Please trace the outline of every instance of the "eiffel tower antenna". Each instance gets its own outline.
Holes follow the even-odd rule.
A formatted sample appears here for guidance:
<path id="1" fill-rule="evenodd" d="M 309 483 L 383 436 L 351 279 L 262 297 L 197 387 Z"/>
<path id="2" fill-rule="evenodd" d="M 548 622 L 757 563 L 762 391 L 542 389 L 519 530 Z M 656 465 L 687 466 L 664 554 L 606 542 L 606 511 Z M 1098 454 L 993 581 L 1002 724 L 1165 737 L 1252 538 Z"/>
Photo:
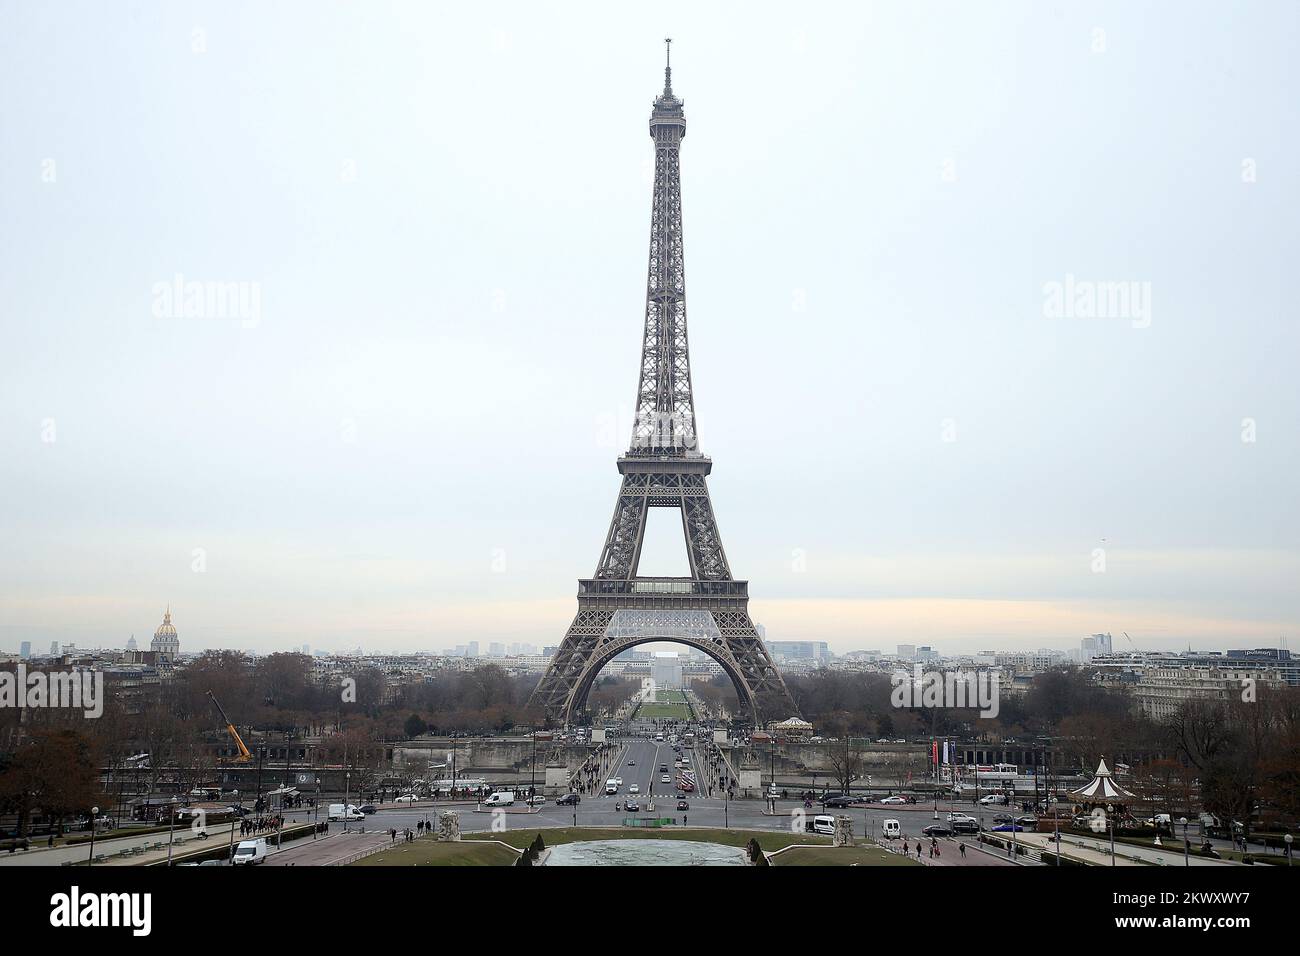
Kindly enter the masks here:
<path id="1" fill-rule="evenodd" d="M 731 679 L 742 707 L 757 725 L 798 712 L 748 612 L 748 581 L 733 579 L 714 516 L 706 480 L 713 464 L 698 448 L 687 333 L 680 167 L 680 146 L 685 134 L 683 103 L 671 90 L 670 39 L 666 39 L 665 90 L 654 100 L 648 128 L 656 149 L 646 299 L 635 417 L 629 450 L 616 461 L 623 481 L 594 577 L 578 581 L 578 612 L 533 694 L 531 703 L 544 708 L 547 721 L 569 723 L 583 707 L 597 674 L 616 655 L 639 644 L 666 641 L 687 644 L 714 659 Z M 690 577 L 646 577 L 638 574 L 649 508 L 672 508 L 681 513 Z"/>

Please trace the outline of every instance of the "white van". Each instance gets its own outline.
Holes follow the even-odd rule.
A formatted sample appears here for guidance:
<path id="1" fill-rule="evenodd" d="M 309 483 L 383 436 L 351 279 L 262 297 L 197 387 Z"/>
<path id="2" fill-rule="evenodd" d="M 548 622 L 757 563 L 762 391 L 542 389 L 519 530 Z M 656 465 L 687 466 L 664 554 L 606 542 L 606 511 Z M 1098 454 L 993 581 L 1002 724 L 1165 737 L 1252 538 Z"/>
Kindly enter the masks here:
<path id="1" fill-rule="evenodd" d="M 1007 805 L 1007 796 L 999 794 L 989 794 L 980 798 L 979 803 L 986 806 L 991 805 Z"/>
<path id="2" fill-rule="evenodd" d="M 812 828 L 815 833 L 834 836 L 835 831 L 835 817 L 830 815 L 817 815 L 813 817 Z"/>
<path id="3" fill-rule="evenodd" d="M 251 840 L 239 841 L 232 859 L 232 865 L 256 865 L 265 861 L 267 854 L 267 843 L 264 837 Z"/>
<path id="4" fill-rule="evenodd" d="M 617 781 L 611 778 L 606 781 L 605 790 L 606 795 L 616 795 L 619 789 Z"/>
<path id="5" fill-rule="evenodd" d="M 510 806 L 514 804 L 515 800 L 515 793 L 512 791 L 497 791 L 488 796 L 483 802 L 483 806 Z"/>
<path id="6" fill-rule="evenodd" d="M 330 804 L 327 819 L 332 822 L 337 821 L 350 820 L 363 820 L 366 816 L 355 805 L 349 804 L 345 805 L 341 803 Z"/>
<path id="7" fill-rule="evenodd" d="M 882 836 L 888 839 L 897 839 L 901 834 L 901 829 L 900 822 L 896 819 L 887 819 L 882 822 Z"/>

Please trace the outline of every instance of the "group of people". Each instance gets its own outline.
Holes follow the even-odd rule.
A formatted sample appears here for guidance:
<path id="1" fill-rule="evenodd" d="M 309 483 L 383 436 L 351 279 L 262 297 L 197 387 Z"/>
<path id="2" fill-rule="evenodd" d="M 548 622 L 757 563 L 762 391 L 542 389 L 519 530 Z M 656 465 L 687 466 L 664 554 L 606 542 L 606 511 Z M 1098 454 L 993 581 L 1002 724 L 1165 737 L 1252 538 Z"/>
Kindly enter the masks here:
<path id="1" fill-rule="evenodd" d="M 270 830 L 278 830 L 284 826 L 284 817 L 276 814 L 275 816 L 259 817 L 241 820 L 240 828 L 241 836 L 245 836 Z"/>
<path id="2" fill-rule="evenodd" d="M 941 858 L 941 848 L 937 838 L 930 837 L 929 854 L 930 859 Z M 922 860 L 924 846 L 922 840 L 918 838 L 915 847 L 915 851 L 918 861 Z M 903 847 L 905 856 L 910 856 L 912 851 L 909 838 L 904 837 Z M 960 856 L 964 859 L 966 854 L 966 846 L 964 842 L 958 842 Z"/>

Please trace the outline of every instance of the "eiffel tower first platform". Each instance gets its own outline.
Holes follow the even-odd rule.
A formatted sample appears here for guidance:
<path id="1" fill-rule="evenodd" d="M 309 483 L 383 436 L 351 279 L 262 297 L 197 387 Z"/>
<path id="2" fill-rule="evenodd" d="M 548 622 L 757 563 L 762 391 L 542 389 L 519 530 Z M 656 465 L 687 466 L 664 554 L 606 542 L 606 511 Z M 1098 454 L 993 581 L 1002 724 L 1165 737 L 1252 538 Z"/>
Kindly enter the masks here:
<path id="1" fill-rule="evenodd" d="M 631 447 L 617 462 L 623 482 L 594 577 L 578 581 L 578 612 L 534 693 L 531 703 L 544 707 L 548 722 L 569 724 L 582 709 L 596 675 L 616 655 L 636 645 L 653 641 L 670 641 L 694 647 L 717 661 L 732 680 L 740 701 L 757 726 L 797 713 L 788 691 L 748 613 L 748 582 L 733 578 L 719 534 L 706 482 L 713 463 L 698 450 L 688 351 L 679 155 L 685 132 L 683 101 L 673 95 L 669 60 L 663 93 L 655 99 L 648 127 L 656 148 L 644 333 Z M 681 513 L 691 577 L 643 577 L 637 574 L 649 508 L 675 508 Z"/>

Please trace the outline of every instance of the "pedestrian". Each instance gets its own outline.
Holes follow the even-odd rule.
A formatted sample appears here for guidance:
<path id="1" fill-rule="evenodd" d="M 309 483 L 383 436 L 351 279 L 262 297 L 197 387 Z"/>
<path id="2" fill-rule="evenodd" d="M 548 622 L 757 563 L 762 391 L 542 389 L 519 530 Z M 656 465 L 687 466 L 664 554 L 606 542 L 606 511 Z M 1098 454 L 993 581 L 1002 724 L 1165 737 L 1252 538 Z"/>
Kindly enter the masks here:
<path id="1" fill-rule="evenodd" d="M 966 846 L 964 842 L 959 845 L 959 850 L 961 858 L 964 859 L 966 854 Z"/>

